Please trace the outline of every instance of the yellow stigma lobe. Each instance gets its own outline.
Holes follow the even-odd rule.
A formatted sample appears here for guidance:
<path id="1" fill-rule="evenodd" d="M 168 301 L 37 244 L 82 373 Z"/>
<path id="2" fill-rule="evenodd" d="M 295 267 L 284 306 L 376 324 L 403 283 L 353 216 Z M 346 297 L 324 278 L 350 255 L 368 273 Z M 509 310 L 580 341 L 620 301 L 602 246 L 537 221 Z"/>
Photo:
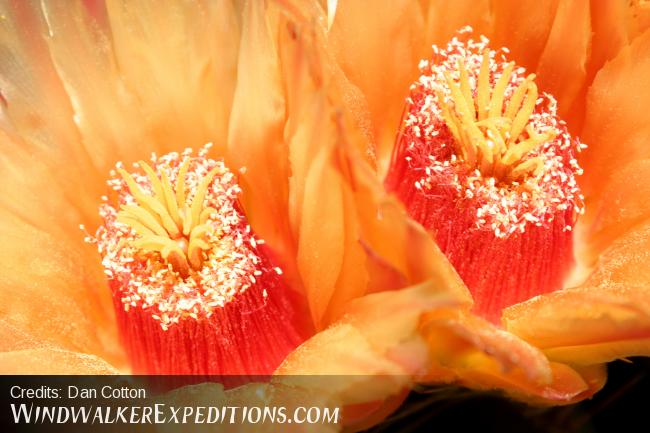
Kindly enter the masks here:
<path id="1" fill-rule="evenodd" d="M 490 59 L 487 49 L 483 56 L 475 87 L 473 92 L 464 62 L 460 60 L 457 65 L 459 74 L 458 82 L 446 71 L 444 75 L 449 94 L 445 96 L 441 90 L 436 92 L 444 121 L 454 138 L 456 151 L 460 158 L 472 169 L 479 169 L 482 175 L 494 177 L 503 181 L 518 181 L 541 173 L 544 165 L 542 158 L 536 157 L 530 158 L 528 154 L 542 144 L 555 139 L 554 132 L 538 133 L 528 124 L 537 102 L 538 93 L 533 74 L 524 79 L 507 99 L 506 94 L 514 68 L 514 63 L 509 63 L 504 66 L 501 74 L 492 87 L 490 79 Z"/>
<path id="2" fill-rule="evenodd" d="M 175 189 L 163 169 L 159 177 L 149 164 L 139 160 L 138 165 L 144 170 L 150 182 L 153 195 L 149 195 L 143 192 L 131 175 L 122 168 L 117 169 L 138 205 L 122 205 L 116 219 L 133 229 L 139 236 L 132 244 L 136 247 L 146 251 L 155 252 L 183 277 L 187 277 L 191 272 L 200 270 L 203 264 L 205 252 L 211 248 L 208 238 L 211 230 L 208 220 L 211 213 L 215 212 L 214 208 L 204 206 L 205 196 L 212 180 L 218 173 L 219 168 L 215 167 L 200 182 L 191 201 L 186 198 L 185 189 L 186 177 L 190 159 L 186 158 L 180 166 Z"/>

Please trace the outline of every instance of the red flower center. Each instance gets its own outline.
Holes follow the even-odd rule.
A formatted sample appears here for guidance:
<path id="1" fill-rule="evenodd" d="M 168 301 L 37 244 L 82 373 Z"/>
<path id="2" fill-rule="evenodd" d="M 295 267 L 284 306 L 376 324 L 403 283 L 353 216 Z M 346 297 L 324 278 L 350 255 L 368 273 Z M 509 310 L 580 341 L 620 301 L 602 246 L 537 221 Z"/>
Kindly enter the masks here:
<path id="1" fill-rule="evenodd" d="M 420 62 L 421 77 L 412 85 L 386 184 L 387 188 L 397 194 L 405 204 L 410 215 L 430 231 L 472 293 L 475 301 L 475 312 L 495 322 L 499 321 L 502 309 L 541 293 L 560 289 L 573 264 L 572 230 L 578 214 L 583 211 L 582 198 L 574 176 L 581 172 L 574 155 L 585 145 L 569 136 L 565 123 L 556 116 L 556 101 L 548 94 L 538 94 L 533 75 L 526 76 L 524 69 L 506 61 L 507 50 L 495 51 L 488 48 L 488 40 L 483 37 L 478 41 L 453 39 L 444 50 L 435 47 L 433 60 Z"/>
<path id="2" fill-rule="evenodd" d="M 99 211 L 105 222 L 97 231 L 95 238 L 113 295 L 120 333 L 135 373 L 228 375 L 270 374 L 301 340 L 292 324 L 294 314 L 280 268 L 272 266 L 269 249 L 252 232 L 237 200 L 240 191 L 234 175 L 222 162 L 207 158 L 207 146 L 194 158 L 189 150 L 152 159 L 152 164 L 138 163 L 143 172 L 130 174 L 119 165 L 109 183 L 118 207 L 111 205 L 107 196 Z"/>

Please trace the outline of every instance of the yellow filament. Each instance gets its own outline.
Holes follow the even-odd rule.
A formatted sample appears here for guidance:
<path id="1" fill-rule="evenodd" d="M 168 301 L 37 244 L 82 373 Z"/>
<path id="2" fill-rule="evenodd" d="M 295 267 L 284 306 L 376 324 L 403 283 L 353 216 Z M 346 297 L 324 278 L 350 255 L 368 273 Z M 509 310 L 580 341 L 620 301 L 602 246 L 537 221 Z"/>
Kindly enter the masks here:
<path id="1" fill-rule="evenodd" d="M 505 115 L 509 118 L 514 119 L 515 116 L 521 105 L 521 103 L 527 92 L 530 85 L 535 78 L 535 74 L 530 74 L 519 86 L 515 91 L 512 96 L 508 105 Z"/>
<path id="2" fill-rule="evenodd" d="M 508 84 L 514 67 L 514 63 L 512 62 L 507 64 L 501 76 L 497 82 L 494 89 L 490 103 L 489 117 L 500 117 L 502 112 L 502 106 L 506 88 Z"/>
<path id="3" fill-rule="evenodd" d="M 435 92 L 442 112 L 442 117 L 454 138 L 458 155 L 472 168 L 479 168 L 483 175 L 499 177 L 509 180 L 516 180 L 541 173 L 544 161 L 540 158 L 526 158 L 530 153 L 555 137 L 553 133 L 537 134 L 529 124 L 530 118 L 536 106 L 538 92 L 534 81 L 535 75 L 531 74 L 517 87 L 506 103 L 505 97 L 515 65 L 512 61 L 504 67 L 501 75 L 492 89 L 490 85 L 490 63 L 489 52 L 485 50 L 477 79 L 475 96 L 473 95 L 464 61 L 460 59 L 457 64 L 459 81 L 455 81 L 449 73 L 444 74 L 449 93 L 447 98 L 439 89 Z"/>
<path id="4" fill-rule="evenodd" d="M 132 228 L 140 237 L 132 242 L 135 247 L 148 251 L 159 253 L 162 259 L 168 262 L 172 268 L 184 277 L 188 276 L 191 270 L 200 270 L 204 260 L 204 253 L 211 248 L 208 240 L 211 230 L 208 220 L 216 210 L 203 204 L 210 184 L 219 171 L 219 166 L 212 169 L 202 180 L 197 188 L 191 203 L 187 202 L 184 188 L 190 159 L 186 158 L 180 166 L 175 191 L 167 175 L 162 171 L 159 178 L 153 169 L 145 161 L 140 161 L 139 165 L 146 174 L 151 183 L 154 196 L 149 195 L 143 192 L 130 174 L 118 167 L 118 171 L 139 205 L 123 205 L 117 217 L 118 221 Z"/>
<path id="5" fill-rule="evenodd" d="M 185 203 L 185 184 L 184 186 L 186 174 L 189 166 L 189 158 L 185 158 L 179 169 L 176 186 L 176 199 L 179 206 Z"/>
<path id="6" fill-rule="evenodd" d="M 528 87 L 528 92 L 522 106 L 513 119 L 512 127 L 510 133 L 510 142 L 516 140 L 524 129 L 535 107 L 537 98 L 537 89 L 535 84 L 531 82 Z"/>
<path id="7" fill-rule="evenodd" d="M 483 52 L 483 57 L 479 73 L 477 89 L 477 95 L 476 102 L 479 120 L 483 120 L 487 118 L 487 114 L 489 105 L 490 94 L 489 83 L 489 53 L 487 50 Z"/>
<path id="8" fill-rule="evenodd" d="M 166 231 L 152 213 L 148 212 L 145 208 L 132 205 L 123 205 L 119 214 L 132 218 L 138 221 L 157 235 L 164 236 L 166 235 Z"/>
<path id="9" fill-rule="evenodd" d="M 166 205 L 171 217 L 174 221 L 177 226 L 182 226 L 182 221 L 180 217 L 177 200 L 175 195 L 170 181 L 168 177 L 164 171 L 161 171 L 161 179 L 162 187 Z"/>

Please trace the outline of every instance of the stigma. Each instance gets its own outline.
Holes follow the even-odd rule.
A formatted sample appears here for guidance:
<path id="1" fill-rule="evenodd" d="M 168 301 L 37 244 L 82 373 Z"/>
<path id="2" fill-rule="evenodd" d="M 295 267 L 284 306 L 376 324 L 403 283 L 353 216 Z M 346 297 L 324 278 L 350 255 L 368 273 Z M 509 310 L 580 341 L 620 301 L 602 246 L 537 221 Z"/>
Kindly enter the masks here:
<path id="1" fill-rule="evenodd" d="M 129 171 L 119 162 L 108 181 L 110 195 L 104 197 L 99 213 L 104 222 L 90 240 L 97 245 L 113 297 L 120 333 L 135 373 L 157 374 L 246 375 L 271 373 L 283 359 L 302 340 L 294 326 L 294 314 L 289 295 L 290 289 L 284 281 L 281 269 L 273 264 L 271 250 L 254 234 L 238 201 L 241 192 L 236 177 L 222 161 L 208 158 L 209 144 L 194 155 L 191 149 L 160 156 L 152 155 L 150 162 L 140 161 Z"/>
<path id="2" fill-rule="evenodd" d="M 503 308 L 536 295 L 559 289 L 573 265 L 573 228 L 584 207 L 583 199 L 575 177 L 582 173 L 575 156 L 585 146 L 569 134 L 566 124 L 557 116 L 557 103 L 551 95 L 539 91 L 535 82 L 536 77 L 507 59 L 508 49 L 492 50 L 488 38 L 471 39 L 471 29 L 465 29 L 443 49 L 434 46 L 432 59 L 420 62 L 421 77 L 411 86 L 385 185 L 403 201 L 410 215 L 428 229 L 473 294 L 476 312 L 497 323 Z"/>

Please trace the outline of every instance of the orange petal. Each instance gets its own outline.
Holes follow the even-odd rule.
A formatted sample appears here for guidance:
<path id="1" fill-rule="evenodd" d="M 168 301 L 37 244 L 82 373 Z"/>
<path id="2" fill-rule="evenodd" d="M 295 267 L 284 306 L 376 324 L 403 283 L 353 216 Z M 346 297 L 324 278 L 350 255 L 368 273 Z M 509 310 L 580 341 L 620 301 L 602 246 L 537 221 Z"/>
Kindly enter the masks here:
<path id="1" fill-rule="evenodd" d="M 628 7 L 627 21 L 628 37 L 630 41 L 650 28 L 650 5 L 646 2 L 642 0 L 633 0 L 629 2 L 623 1 Z"/>
<path id="2" fill-rule="evenodd" d="M 492 44 L 496 47 L 506 46 L 512 54 L 513 59 L 519 64 L 531 71 L 536 70 L 540 58 L 543 52 L 552 29 L 553 23 L 557 12 L 559 0 L 505 0 L 494 2 L 492 12 L 494 16 L 494 33 L 492 37 Z"/>
<path id="3" fill-rule="evenodd" d="M 588 365 L 636 355 L 650 355 L 650 292 L 648 288 L 650 279 L 647 253 L 650 248 L 650 223 L 635 228 L 615 242 L 600 258 L 595 271 L 582 286 L 538 297 L 505 310 L 503 320 L 507 329 L 542 349 L 553 359 L 577 364 Z"/>
<path id="4" fill-rule="evenodd" d="M 417 66 L 421 50 L 414 42 L 421 41 L 423 19 L 418 3 L 406 0 L 394 1 L 383 0 L 373 2 L 372 13 L 368 13 L 368 3 L 361 0 L 339 2 L 333 24 L 328 36 L 334 55 L 351 82 L 360 88 L 366 98 L 371 115 L 373 132 L 376 137 L 378 162 L 382 173 L 387 167 L 408 88 L 411 81 L 417 77 Z"/>
<path id="5" fill-rule="evenodd" d="M 432 359 L 431 369 L 424 380 L 438 382 L 457 382 L 470 387 L 482 389 L 500 389 L 519 399 L 540 404 L 565 404 L 588 397 L 598 390 L 604 383 L 604 372 L 594 373 L 590 370 L 586 376 L 566 365 L 549 362 L 541 351 L 510 333 L 498 328 L 491 323 L 464 311 L 448 309 L 438 309 L 428 313 L 422 320 L 422 331 L 427 338 Z"/>
<path id="6" fill-rule="evenodd" d="M 312 315 L 317 326 L 322 326 L 323 317 L 336 288 L 337 279 L 342 269 L 345 251 L 345 207 L 341 181 L 333 167 L 329 164 L 330 154 L 325 147 L 312 163 L 305 182 L 305 195 L 301 215 L 298 255 L 298 265 L 306 288 Z M 362 267 L 358 273 L 363 273 Z"/>
<path id="7" fill-rule="evenodd" d="M 69 19 L 68 7 L 50 7 L 56 15 L 60 40 L 54 41 L 53 52 L 59 58 L 61 71 L 83 98 L 80 102 L 89 113 L 84 131 L 90 135 L 95 127 L 99 128 L 106 140 L 137 139 L 137 133 L 143 134 L 144 143 L 134 142 L 127 143 L 133 150 L 121 149 L 136 160 L 147 154 L 152 146 L 159 152 L 176 151 L 185 147 L 198 147 L 210 141 L 214 142 L 217 155 L 223 156 L 226 147 L 229 119 L 236 79 L 240 31 L 236 7 L 231 0 L 201 3 L 147 0 L 136 4 L 122 0 L 107 0 L 106 8 L 110 31 L 111 46 L 103 47 L 104 41 L 86 43 L 83 39 L 75 41 L 75 25 L 65 21 Z M 109 102 L 101 105 L 104 113 L 90 106 L 94 89 L 95 85 L 98 91 L 118 94 L 118 103 Z M 121 117 L 133 113 L 134 117 L 128 123 L 135 131 L 126 134 L 116 127 Z M 71 57 L 82 53 L 82 59 L 99 59 L 96 65 L 70 66 Z M 107 49 L 114 58 L 114 65 L 92 50 Z M 125 114 L 116 113 L 120 106 L 129 103 L 136 106 L 137 110 L 127 108 Z M 102 113 L 109 117 L 103 120 Z"/>
<path id="8" fill-rule="evenodd" d="M 567 121 L 570 127 L 575 123 L 579 125 L 582 121 L 582 98 L 577 102 L 578 97 L 584 92 L 586 75 L 586 65 L 588 58 L 591 40 L 590 4 L 588 0 L 560 0 L 553 24 L 537 67 L 538 79 L 542 89 L 552 94 L 558 100 L 558 111 L 561 117 Z"/>
<path id="9" fill-rule="evenodd" d="M 76 239 L 43 231 L 32 226 L 5 212 L 0 212 L 0 231 L 3 241 L 3 247 L 0 251 L 0 290 L 3 302 L 0 312 L 0 319 L 19 330 L 27 330 L 36 340 L 69 350 L 98 355 L 119 365 L 123 362 L 123 355 L 118 344 L 112 311 L 112 302 L 99 263 L 99 258 L 91 246 L 84 243 L 80 232 Z"/>
<path id="10" fill-rule="evenodd" d="M 589 145 L 589 149 L 584 154 L 582 164 L 585 170 L 583 178 L 583 188 L 588 199 L 587 208 L 595 209 L 594 202 L 598 201 L 599 192 L 614 173 L 634 160 L 650 158 L 650 147 L 646 146 L 650 138 L 650 123 L 646 114 L 647 110 L 650 106 L 650 88 L 645 84 L 650 73 L 650 29 L 634 40 L 631 45 L 626 47 L 597 74 L 587 96 L 587 104 L 585 124 L 582 136 L 583 141 Z"/>
<path id="11" fill-rule="evenodd" d="M 493 17 L 489 0 L 459 0 L 451 2 L 446 0 L 426 0 L 421 2 L 425 20 L 425 33 L 420 44 L 420 58 L 427 58 L 431 57 L 431 45 L 444 46 L 456 33 L 460 29 L 468 25 L 472 27 L 475 35 L 481 35 L 490 36 L 493 31 Z"/>
<path id="12" fill-rule="evenodd" d="M 70 206 L 86 211 L 90 210 L 88 198 L 101 194 L 96 182 L 98 175 L 86 150 L 81 143 L 73 120 L 74 114 L 69 98 L 56 72 L 45 43 L 48 30 L 45 20 L 36 3 L 20 2 L 4 2 L 0 7 L 0 13 L 3 17 L 0 33 L 4 48 L 0 61 L 0 75 L 2 79 L 2 105 L 2 136 L 0 140 L 0 150 L 5 160 L 14 165 L 13 154 L 17 153 L 24 163 L 47 167 L 56 178 L 51 180 L 64 188 L 70 196 L 75 197 L 77 202 Z"/>
<path id="13" fill-rule="evenodd" d="M 619 286 L 601 287 L 585 287 L 570 289 L 543 296 L 510 308 L 504 312 L 504 322 L 507 329 L 544 350 L 551 359 L 585 365 L 600 363 L 635 355 L 650 355 L 650 307 L 647 290 L 637 287 L 628 288 Z"/>
<path id="14" fill-rule="evenodd" d="M 625 1 L 616 1 L 600 2 L 596 1 L 591 3 L 593 33 L 591 54 L 588 65 L 588 71 L 589 83 L 605 63 L 615 57 L 622 48 L 627 45 L 629 41 L 628 34 L 628 16 L 630 13 L 629 3 Z"/>
<path id="15" fill-rule="evenodd" d="M 287 268 L 290 278 L 295 279 L 295 273 L 288 258 L 294 257 L 295 247 L 288 220 L 288 181 L 290 172 L 287 146 L 283 139 L 286 106 L 279 60 L 274 44 L 272 31 L 273 19 L 267 11 L 264 2 L 246 2 L 243 14 L 242 33 L 238 63 L 238 74 L 229 126 L 227 161 L 233 170 L 242 169 L 240 184 L 243 190 L 242 201 L 248 220 L 259 235 L 272 245 L 278 255 L 282 266 Z"/>
<path id="16" fill-rule="evenodd" d="M 609 247 L 600 257 L 595 270 L 585 283 L 584 286 L 596 286 L 623 285 L 631 287 L 646 286 L 650 279 L 650 261 L 646 255 L 650 249 L 650 222 L 646 220 L 641 224 L 636 226 L 619 239 L 612 243 Z"/>
<path id="17" fill-rule="evenodd" d="M 591 265 L 602 251 L 608 247 L 612 241 L 621 236 L 640 223 L 650 219 L 650 202 L 648 198 L 650 194 L 650 158 L 631 162 L 613 173 L 609 181 L 600 192 L 600 201 L 595 204 L 588 216 L 592 221 L 585 220 L 584 224 L 586 245 L 583 245 L 582 257 Z"/>
<path id="18" fill-rule="evenodd" d="M 591 13 L 592 37 L 591 41 L 590 54 L 587 64 L 587 76 L 585 82 L 587 86 L 591 85 L 595 76 L 605 64 L 612 59 L 635 38 L 641 33 L 650 27 L 650 5 L 638 2 L 630 2 L 623 0 L 614 1 L 591 1 Z M 584 88 L 578 100 L 574 106 L 574 110 L 579 111 L 581 116 L 584 116 L 585 100 L 587 88 Z"/>

